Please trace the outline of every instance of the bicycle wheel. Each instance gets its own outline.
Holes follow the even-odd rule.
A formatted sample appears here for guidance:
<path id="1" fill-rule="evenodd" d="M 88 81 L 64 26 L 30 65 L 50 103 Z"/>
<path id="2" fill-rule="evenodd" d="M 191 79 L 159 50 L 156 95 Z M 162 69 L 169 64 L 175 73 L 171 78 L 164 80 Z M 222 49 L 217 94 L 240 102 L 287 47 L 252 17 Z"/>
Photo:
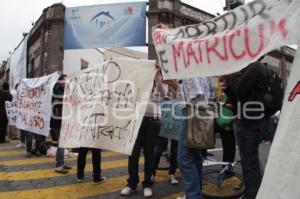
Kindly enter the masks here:
<path id="1" fill-rule="evenodd" d="M 242 176 L 236 172 L 232 172 L 229 177 L 228 175 L 218 186 L 218 179 L 217 181 L 218 176 L 222 169 L 215 168 L 211 168 L 206 170 L 203 172 L 203 188 L 202 192 L 204 197 L 210 199 L 231 199 L 238 198 L 243 194 L 245 189 L 244 184 L 242 178 Z"/>

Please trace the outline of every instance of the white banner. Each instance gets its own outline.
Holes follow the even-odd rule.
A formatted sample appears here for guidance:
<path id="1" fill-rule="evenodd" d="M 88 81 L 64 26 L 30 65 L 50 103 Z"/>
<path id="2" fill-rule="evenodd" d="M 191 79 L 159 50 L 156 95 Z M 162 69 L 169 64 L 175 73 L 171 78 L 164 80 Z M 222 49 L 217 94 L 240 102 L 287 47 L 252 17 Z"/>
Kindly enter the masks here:
<path id="1" fill-rule="evenodd" d="M 59 78 L 60 74 L 56 72 L 50 75 L 41 77 L 42 78 L 23 79 L 20 84 L 18 88 L 17 97 L 17 104 L 18 112 L 16 120 L 16 124 L 17 128 L 35 133 L 41 135 L 48 136 L 50 128 L 50 120 L 52 112 L 52 99 L 53 87 Z"/>
<path id="2" fill-rule="evenodd" d="M 284 45 L 292 44 L 296 44 L 299 37 L 299 32 L 297 28 L 300 24 L 299 18 L 300 16 L 300 0 L 272 0 L 266 1 L 260 0 L 256 0 L 216 18 L 200 24 L 186 26 L 173 29 L 156 29 L 153 34 L 153 38 L 156 49 L 162 68 L 162 74 L 164 79 L 179 79 L 197 76 L 218 76 L 233 73 L 238 71 L 255 61 L 264 54 Z"/>
<path id="3" fill-rule="evenodd" d="M 8 125 L 15 125 L 16 123 L 17 112 L 17 108 L 16 101 L 11 101 L 13 102 L 7 101 L 5 103 L 6 112 L 8 120 Z"/>
<path id="4" fill-rule="evenodd" d="M 106 149 L 127 154 L 131 154 L 149 99 L 152 88 L 156 70 L 153 61 L 137 59 L 119 58 L 113 58 L 93 68 L 89 68 L 78 73 L 71 75 L 67 79 L 63 104 L 63 118 L 59 144 L 61 147 L 68 148 L 86 147 Z"/>
<path id="5" fill-rule="evenodd" d="M 9 77 L 10 90 L 15 89 L 16 84 L 22 82 L 20 81 L 24 78 L 26 78 L 26 67 L 27 57 L 26 59 L 27 53 L 27 45 L 28 35 L 27 35 L 19 46 L 13 53 L 10 58 L 8 63 L 9 65 L 10 70 Z"/>
<path id="6" fill-rule="evenodd" d="M 300 163 L 300 136 L 299 132 L 300 110 L 300 51 L 298 48 L 295 58 L 294 63 L 292 67 L 284 101 L 284 104 L 280 116 L 280 120 L 277 128 L 276 135 L 272 144 L 263 180 L 257 199 L 264 199 L 268 198 L 277 199 L 295 199 L 300 197 L 300 171 L 299 167 Z"/>
<path id="7" fill-rule="evenodd" d="M 68 75 L 79 72 L 84 69 L 91 67 L 103 61 L 103 55 L 96 49 L 77 49 L 75 50 L 64 50 L 63 70 L 64 74 Z"/>

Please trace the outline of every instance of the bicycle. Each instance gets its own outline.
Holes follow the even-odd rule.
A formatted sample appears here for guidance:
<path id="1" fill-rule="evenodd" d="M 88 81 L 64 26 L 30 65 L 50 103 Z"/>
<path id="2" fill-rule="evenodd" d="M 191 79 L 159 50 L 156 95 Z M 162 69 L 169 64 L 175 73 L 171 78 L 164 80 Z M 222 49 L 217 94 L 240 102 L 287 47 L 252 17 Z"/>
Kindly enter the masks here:
<path id="1" fill-rule="evenodd" d="M 219 162 L 213 159 L 206 159 L 203 163 L 203 167 L 204 167 L 203 171 L 202 180 L 203 184 L 202 193 L 204 198 L 211 199 L 229 199 L 238 198 L 243 195 L 245 188 L 241 175 L 234 170 L 238 170 L 237 166 L 241 161 L 237 161 L 233 163 Z"/>

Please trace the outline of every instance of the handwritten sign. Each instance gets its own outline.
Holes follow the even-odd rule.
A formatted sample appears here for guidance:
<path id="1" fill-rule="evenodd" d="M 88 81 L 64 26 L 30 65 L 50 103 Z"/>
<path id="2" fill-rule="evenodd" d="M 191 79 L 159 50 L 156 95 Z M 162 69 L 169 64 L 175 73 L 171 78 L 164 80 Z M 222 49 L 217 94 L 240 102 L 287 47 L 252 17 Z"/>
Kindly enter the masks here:
<path id="1" fill-rule="evenodd" d="M 300 2 L 295 0 L 269 0 L 271 1 L 256 0 L 218 17 L 200 24 L 184 26 L 174 29 L 156 29 L 153 34 L 153 38 L 156 49 L 162 68 L 162 74 L 164 79 L 179 79 L 197 76 L 215 76 L 233 73 L 238 71 L 255 61 L 263 55 L 270 51 L 287 44 L 295 44 L 299 35 L 296 27 L 300 25 L 298 19 L 300 15 L 299 10 Z"/>
<path id="2" fill-rule="evenodd" d="M 57 73 L 53 73 L 53 74 L 39 78 L 23 79 L 20 84 L 18 88 L 17 97 L 17 105 L 18 113 L 16 119 L 16 124 L 17 128 L 31 132 L 41 135 L 48 136 L 50 128 L 50 121 L 52 110 L 52 106 L 51 102 L 52 98 L 53 87 L 57 81 L 60 75 Z"/>
<path id="3" fill-rule="evenodd" d="M 17 112 L 16 101 L 11 101 L 13 102 L 6 101 L 5 104 L 6 110 L 8 121 L 8 125 L 15 125 L 16 121 Z"/>
<path id="4" fill-rule="evenodd" d="M 69 76 L 66 83 L 64 100 L 63 101 L 63 116 L 61 134 L 59 143 L 61 147 L 70 148 L 85 147 L 106 149 L 126 154 L 131 154 L 149 99 L 152 88 L 156 70 L 154 66 L 154 61 L 123 58 L 114 58 L 104 62 L 93 68 L 89 68 L 73 75 Z"/>
<path id="5" fill-rule="evenodd" d="M 159 136 L 164 137 L 169 139 L 178 140 L 179 130 L 181 123 L 180 117 L 182 116 L 182 113 L 180 104 L 178 102 L 180 101 L 176 99 L 171 99 L 169 100 L 162 100 L 161 103 L 162 116 L 161 117 L 161 128 Z"/>

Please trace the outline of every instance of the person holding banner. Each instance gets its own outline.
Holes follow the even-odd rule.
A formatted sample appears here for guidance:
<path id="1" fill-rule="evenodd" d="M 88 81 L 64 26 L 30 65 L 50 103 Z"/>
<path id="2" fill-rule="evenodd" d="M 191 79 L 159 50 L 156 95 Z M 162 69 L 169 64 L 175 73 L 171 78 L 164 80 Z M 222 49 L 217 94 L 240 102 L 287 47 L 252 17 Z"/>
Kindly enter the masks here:
<path id="1" fill-rule="evenodd" d="M 137 186 L 139 182 L 139 160 L 142 147 L 145 161 L 144 166 L 144 181 L 142 182 L 143 186 L 143 193 L 144 197 L 148 198 L 153 196 L 152 187 L 153 184 L 152 177 L 154 165 L 154 151 L 155 145 L 158 135 L 160 131 L 160 122 L 161 112 L 159 104 L 160 98 L 161 96 L 165 96 L 165 93 L 162 82 L 162 78 L 160 72 L 158 71 L 155 77 L 155 84 L 143 119 L 136 142 L 135 143 L 132 153 L 128 160 L 128 169 L 129 177 L 127 181 L 128 183 L 126 187 L 119 193 L 123 196 L 128 196 L 137 191 Z"/>
<path id="2" fill-rule="evenodd" d="M 53 89 L 52 106 L 52 116 L 50 121 L 51 135 L 53 140 L 54 137 L 54 140 L 58 141 L 60 136 L 61 125 L 62 121 L 62 114 L 63 102 L 65 83 L 65 78 L 66 76 L 62 74 L 59 78 Z M 56 165 L 55 172 L 62 174 L 67 174 L 71 167 L 65 164 L 64 163 L 64 148 L 62 148 L 58 146 L 57 148 L 56 155 Z"/>
<path id="3" fill-rule="evenodd" d="M 6 143 L 6 139 L 5 137 L 7 133 L 7 129 L 8 121 L 5 108 L 5 101 L 12 101 L 12 96 L 10 93 L 9 88 L 9 84 L 6 82 L 4 82 L 0 91 L 0 143 Z"/>
<path id="4" fill-rule="evenodd" d="M 178 141 L 176 140 L 171 139 L 170 157 L 169 174 L 169 183 L 173 185 L 176 185 L 180 182 L 176 179 L 175 175 L 177 166 L 177 158 Z M 162 154 L 166 149 L 168 145 L 169 139 L 165 137 L 158 136 L 154 154 L 154 167 L 152 180 L 155 181 L 156 170 L 158 169 L 159 164 Z M 169 80 L 167 81 L 163 81 L 165 90 L 168 91 L 167 94 L 164 98 L 169 101 L 171 99 L 176 98 L 177 86 L 178 88 L 177 82 L 174 80 Z"/>

